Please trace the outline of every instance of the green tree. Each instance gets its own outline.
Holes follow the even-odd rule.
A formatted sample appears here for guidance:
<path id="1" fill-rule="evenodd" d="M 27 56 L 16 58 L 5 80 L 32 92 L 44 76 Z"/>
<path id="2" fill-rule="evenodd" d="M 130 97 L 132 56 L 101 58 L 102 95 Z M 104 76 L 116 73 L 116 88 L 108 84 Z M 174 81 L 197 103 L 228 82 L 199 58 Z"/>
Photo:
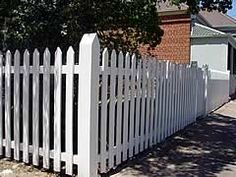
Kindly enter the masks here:
<path id="1" fill-rule="evenodd" d="M 124 50 L 130 50 L 135 51 L 140 44 L 149 44 L 155 46 L 160 43 L 163 32 L 159 26 L 160 22 L 156 8 L 158 0 L 82 0 L 0 0 L 0 49 L 4 50 L 7 48 L 13 49 L 18 48 L 42 48 L 46 46 L 52 48 L 59 46 L 66 49 L 70 44 L 77 48 L 81 38 L 84 33 L 95 32 L 99 34 L 102 44 L 110 47 L 121 48 Z M 188 4 L 190 13 L 197 13 L 201 8 L 209 10 L 217 10 L 225 12 L 232 7 L 232 0 L 172 0 L 174 4 L 179 5 L 182 3 Z"/>

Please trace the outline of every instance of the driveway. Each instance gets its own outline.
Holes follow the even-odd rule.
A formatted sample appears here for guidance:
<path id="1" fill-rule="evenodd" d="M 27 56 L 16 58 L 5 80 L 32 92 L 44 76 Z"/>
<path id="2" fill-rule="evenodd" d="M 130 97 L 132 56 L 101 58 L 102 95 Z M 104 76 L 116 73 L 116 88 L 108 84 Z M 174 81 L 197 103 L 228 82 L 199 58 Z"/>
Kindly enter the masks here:
<path id="1" fill-rule="evenodd" d="M 222 177 L 236 177 L 236 101 L 231 101 L 210 115 L 206 118 L 197 121 L 195 124 L 191 125 L 169 138 L 165 142 L 149 151 L 144 153 L 137 158 L 125 165 L 120 167 L 116 170 L 105 176 L 120 177 L 152 177 L 157 176 L 190 177 L 194 176 L 207 177 L 213 177 L 217 176 Z"/>

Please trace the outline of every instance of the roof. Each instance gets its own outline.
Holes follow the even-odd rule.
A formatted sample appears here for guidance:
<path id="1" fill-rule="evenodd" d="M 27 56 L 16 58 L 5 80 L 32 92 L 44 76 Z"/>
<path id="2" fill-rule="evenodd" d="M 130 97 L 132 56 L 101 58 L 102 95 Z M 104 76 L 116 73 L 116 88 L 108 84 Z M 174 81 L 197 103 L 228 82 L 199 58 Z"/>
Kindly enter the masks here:
<path id="1" fill-rule="evenodd" d="M 180 6 L 175 5 L 170 1 L 172 0 L 157 0 L 157 11 L 160 12 L 167 12 L 176 11 L 180 11 L 185 10 L 185 12 L 188 8 L 188 7 L 185 3 L 181 3 Z"/>
<path id="2" fill-rule="evenodd" d="M 231 28 L 234 27 L 236 28 L 236 19 L 233 18 L 227 15 L 217 11 L 207 12 L 209 11 L 200 11 L 197 18 L 200 19 L 199 21 L 203 20 L 203 23 L 206 23 L 204 24 L 214 28 L 231 27 Z"/>
<path id="3" fill-rule="evenodd" d="M 227 36 L 226 34 L 222 32 L 211 28 L 197 23 L 194 23 L 192 29 L 192 33 L 191 37 L 195 38 L 198 37 L 223 37 Z"/>

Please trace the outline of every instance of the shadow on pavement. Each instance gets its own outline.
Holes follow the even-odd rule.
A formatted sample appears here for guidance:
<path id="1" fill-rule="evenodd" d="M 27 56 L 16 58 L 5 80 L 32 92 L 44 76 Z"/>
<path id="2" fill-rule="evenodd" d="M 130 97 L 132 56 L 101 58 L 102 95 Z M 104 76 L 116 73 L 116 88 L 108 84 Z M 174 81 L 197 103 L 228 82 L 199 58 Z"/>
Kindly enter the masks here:
<path id="1" fill-rule="evenodd" d="M 158 176 L 181 176 L 185 177 L 190 176 L 201 176 L 212 177 L 223 170 L 227 170 L 227 165 L 235 165 L 236 159 L 236 118 L 229 117 L 216 114 L 211 114 L 208 118 L 202 119 L 184 129 L 166 140 L 164 143 L 160 144 L 149 151 L 142 154 L 132 161 L 129 162 L 104 176 L 109 176 L 115 174 L 118 176 L 147 176 L 151 177 Z"/>

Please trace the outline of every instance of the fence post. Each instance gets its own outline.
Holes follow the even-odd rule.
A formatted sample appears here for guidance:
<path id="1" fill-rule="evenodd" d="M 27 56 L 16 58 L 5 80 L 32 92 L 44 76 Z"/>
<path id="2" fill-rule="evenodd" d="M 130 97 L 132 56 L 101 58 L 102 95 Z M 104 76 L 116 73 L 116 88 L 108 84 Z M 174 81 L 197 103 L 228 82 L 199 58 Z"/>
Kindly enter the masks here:
<path id="1" fill-rule="evenodd" d="M 194 121 L 196 121 L 198 109 L 198 84 L 199 86 L 198 81 L 198 77 L 197 73 L 198 69 L 198 62 L 196 61 L 192 61 L 191 63 L 191 67 L 194 68 L 194 72 L 195 86 L 195 91 L 194 89 L 195 95 L 195 101 L 194 105 L 195 103 L 194 112 Z"/>
<path id="2" fill-rule="evenodd" d="M 99 62 L 100 46 L 97 35 L 93 33 L 94 34 L 85 34 L 82 39 L 80 43 L 79 62 L 80 67 L 79 82 L 79 89 L 78 112 L 78 171 L 79 177 L 93 177 L 97 176 L 97 148 L 98 142 L 97 138 L 98 134 L 97 128 L 98 124 L 98 105 L 99 73 L 98 71 L 99 67 Z"/>
<path id="3" fill-rule="evenodd" d="M 205 107 L 204 105 L 205 110 L 204 113 L 205 111 L 204 117 L 207 116 L 208 112 L 208 76 L 209 78 L 208 73 L 208 65 L 203 65 L 202 69 L 203 71 L 204 83 L 205 81 L 204 86 L 204 103 Z"/>

